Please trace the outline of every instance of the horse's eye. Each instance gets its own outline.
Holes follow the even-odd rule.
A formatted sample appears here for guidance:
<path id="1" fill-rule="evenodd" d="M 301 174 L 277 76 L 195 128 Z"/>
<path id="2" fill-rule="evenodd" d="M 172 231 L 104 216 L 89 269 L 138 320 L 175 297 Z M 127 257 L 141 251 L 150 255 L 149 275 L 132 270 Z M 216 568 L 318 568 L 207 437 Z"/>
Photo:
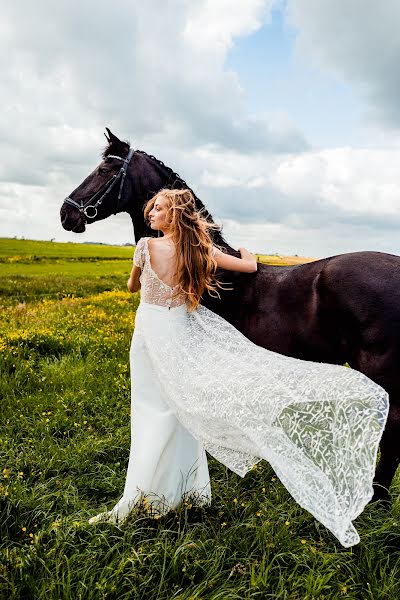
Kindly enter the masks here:
<path id="1" fill-rule="evenodd" d="M 102 175 L 107 175 L 109 171 L 108 170 L 108 169 L 103 168 L 99 168 L 99 173 Z"/>

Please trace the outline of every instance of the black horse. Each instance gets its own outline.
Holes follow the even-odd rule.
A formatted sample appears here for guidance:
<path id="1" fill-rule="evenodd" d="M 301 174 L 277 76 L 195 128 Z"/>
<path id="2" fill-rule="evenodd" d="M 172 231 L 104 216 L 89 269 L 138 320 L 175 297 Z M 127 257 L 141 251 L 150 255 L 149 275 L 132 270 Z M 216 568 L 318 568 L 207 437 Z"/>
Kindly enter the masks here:
<path id="1" fill-rule="evenodd" d="M 232 290 L 221 291 L 221 299 L 214 299 L 206 293 L 201 302 L 231 323 L 253 342 L 272 351 L 305 360 L 337 364 L 347 363 L 353 368 L 362 372 L 386 389 L 390 396 L 390 411 L 380 448 L 381 454 L 375 477 L 373 500 L 389 500 L 389 487 L 399 462 L 400 434 L 400 256 L 370 251 L 338 255 L 298 266 L 278 267 L 259 264 L 257 272 L 251 274 L 218 270 L 217 275 L 221 281 L 230 282 Z M 153 236 L 154 232 L 144 220 L 143 211 L 148 200 L 163 187 L 191 189 L 174 171 L 152 156 L 140 150 L 133 151 L 128 142 L 121 141 L 108 130 L 108 144 L 96 169 L 65 199 L 60 212 L 62 225 L 67 231 L 84 232 L 86 223 L 107 218 L 111 213 L 127 212 L 131 215 L 136 243 L 142 236 Z M 223 238 L 221 231 L 214 231 L 214 243 L 224 251 L 235 256 L 241 256 Z M 194 193 L 198 208 L 202 208 L 206 217 L 212 221 L 202 202 Z"/>

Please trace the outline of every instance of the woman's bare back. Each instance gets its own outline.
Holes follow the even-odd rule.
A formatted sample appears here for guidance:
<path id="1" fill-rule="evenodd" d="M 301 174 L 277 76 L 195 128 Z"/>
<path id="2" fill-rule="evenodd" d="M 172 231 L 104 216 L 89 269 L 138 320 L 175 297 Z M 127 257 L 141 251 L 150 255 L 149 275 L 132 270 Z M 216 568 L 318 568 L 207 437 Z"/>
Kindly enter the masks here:
<path id="1" fill-rule="evenodd" d="M 170 287 L 174 287 L 178 283 L 177 279 L 176 266 L 177 266 L 175 246 L 171 240 L 167 238 L 150 238 L 148 241 L 148 246 L 150 261 L 150 266 L 160 280 Z"/>

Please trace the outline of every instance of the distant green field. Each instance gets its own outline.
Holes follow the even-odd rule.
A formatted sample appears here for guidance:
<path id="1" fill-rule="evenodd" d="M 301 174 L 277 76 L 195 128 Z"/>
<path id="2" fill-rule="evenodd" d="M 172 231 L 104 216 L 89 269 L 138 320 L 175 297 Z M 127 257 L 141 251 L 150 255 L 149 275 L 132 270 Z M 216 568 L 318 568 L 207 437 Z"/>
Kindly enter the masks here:
<path id="1" fill-rule="evenodd" d="M 10 238 L 0 238 L 0 262 L 6 262 L 10 263 L 21 262 L 31 262 L 47 260 L 85 261 L 102 260 L 126 260 L 133 255 L 134 246 L 111 246 L 96 244 L 67 243 L 31 240 L 21 240 Z"/>
<path id="2" fill-rule="evenodd" d="M 58 299 L 67 295 L 84 296 L 89 293 L 114 290 L 126 290 L 126 285 L 131 269 L 135 246 L 113 246 L 28 240 L 19 240 L 8 238 L 0 238 L 0 304 L 11 305 L 21 302 L 35 302 L 41 298 L 49 298 Z M 313 259 L 298 257 L 284 257 L 276 255 L 257 255 L 258 261 L 280 266 L 305 262 Z"/>
<path id="3" fill-rule="evenodd" d="M 4 305 L 12 305 L 21 302 L 35 302 L 42 298 L 57 299 L 67 295 L 84 296 L 88 294 L 114 290 L 126 290 L 126 285 L 131 269 L 135 246 L 128 247 L 49 242 L 0 238 L 0 302 Z"/>

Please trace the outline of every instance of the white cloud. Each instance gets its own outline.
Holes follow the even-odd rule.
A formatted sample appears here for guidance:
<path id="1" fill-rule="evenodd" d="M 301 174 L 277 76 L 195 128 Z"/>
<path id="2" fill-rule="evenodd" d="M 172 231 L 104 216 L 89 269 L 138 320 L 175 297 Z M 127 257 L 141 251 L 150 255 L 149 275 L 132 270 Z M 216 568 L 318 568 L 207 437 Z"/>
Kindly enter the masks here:
<path id="1" fill-rule="evenodd" d="M 399 253 L 398 229 L 400 225 L 400 173 L 398 169 L 400 150 L 359 149 L 347 147 L 305 153 L 288 157 L 245 156 L 232 153 L 213 152 L 209 149 L 202 149 L 202 164 L 207 164 L 196 190 L 215 218 L 229 222 L 232 232 L 232 219 L 242 224 L 241 230 L 246 237 L 254 236 L 252 246 L 254 251 L 265 248 L 264 235 L 260 232 L 272 233 L 274 251 L 323 256 L 357 250 L 377 250 Z"/>
<path id="2" fill-rule="evenodd" d="M 47 173 L 59 162 L 85 163 L 89 167 L 88 149 L 98 152 L 92 132 L 108 126 L 115 127 L 121 136 L 131 136 L 134 143 L 172 142 L 175 146 L 188 148 L 206 143 L 215 143 L 222 147 L 281 152 L 302 149 L 307 145 L 301 132 L 289 123 L 277 129 L 265 116 L 249 118 L 245 113 L 243 93 L 235 73 L 224 72 L 223 63 L 228 48 L 220 46 L 220 36 L 227 41 L 260 27 L 269 14 L 271 0 L 253 0 L 247 3 L 230 2 L 229 19 L 216 22 L 215 18 L 227 8 L 222 0 L 192 4 L 181 0 L 172 0 L 167 3 L 151 0 L 145 3 L 127 3 L 114 6 L 104 0 L 41 2 L 39 7 L 26 0 L 3 5 L 2 13 L 4 37 L 0 41 L 1 95 L 8 100 L 0 118 L 0 124 L 4 133 L 0 146 L 3 155 L 11 144 L 14 148 L 0 174 L 3 180 L 44 181 Z M 56 147 L 65 145 L 64 136 L 76 141 L 68 157 Z M 193 34 L 207 35 L 207 43 L 200 47 L 193 44 Z"/>
<path id="3" fill-rule="evenodd" d="M 229 240 L 234 248 L 243 246 L 255 253 L 267 253 L 322 258 L 344 253 L 370 250 L 400 254 L 400 246 L 396 241 L 397 236 L 383 235 L 381 230 L 376 228 L 372 225 L 365 225 L 346 223 L 331 223 L 328 218 L 325 223 L 320 224 L 316 227 L 308 227 L 303 225 L 299 227 L 293 226 L 289 223 L 249 223 L 241 226 L 235 221 L 224 220 L 224 234 Z"/>
<path id="4" fill-rule="evenodd" d="M 270 11 L 276 0 L 247 0 L 243 3 L 239 0 L 206 0 L 193 4 L 190 9 L 183 34 L 189 45 L 198 49 L 202 54 L 205 50 L 211 52 L 215 61 L 215 51 L 219 52 L 221 62 L 225 57 L 226 52 L 233 44 L 233 38 L 248 35 L 256 31 L 262 25 L 270 20 Z"/>
<path id="5" fill-rule="evenodd" d="M 347 147 L 306 153 L 282 162 L 271 179 L 272 184 L 281 192 L 299 202 L 306 201 L 308 206 L 311 199 L 315 199 L 314 210 L 336 209 L 341 220 L 347 215 L 353 215 L 359 218 L 395 219 L 398 223 L 400 216 L 400 172 L 398 168 L 400 157 L 400 150 L 386 150 L 355 149 Z"/>

